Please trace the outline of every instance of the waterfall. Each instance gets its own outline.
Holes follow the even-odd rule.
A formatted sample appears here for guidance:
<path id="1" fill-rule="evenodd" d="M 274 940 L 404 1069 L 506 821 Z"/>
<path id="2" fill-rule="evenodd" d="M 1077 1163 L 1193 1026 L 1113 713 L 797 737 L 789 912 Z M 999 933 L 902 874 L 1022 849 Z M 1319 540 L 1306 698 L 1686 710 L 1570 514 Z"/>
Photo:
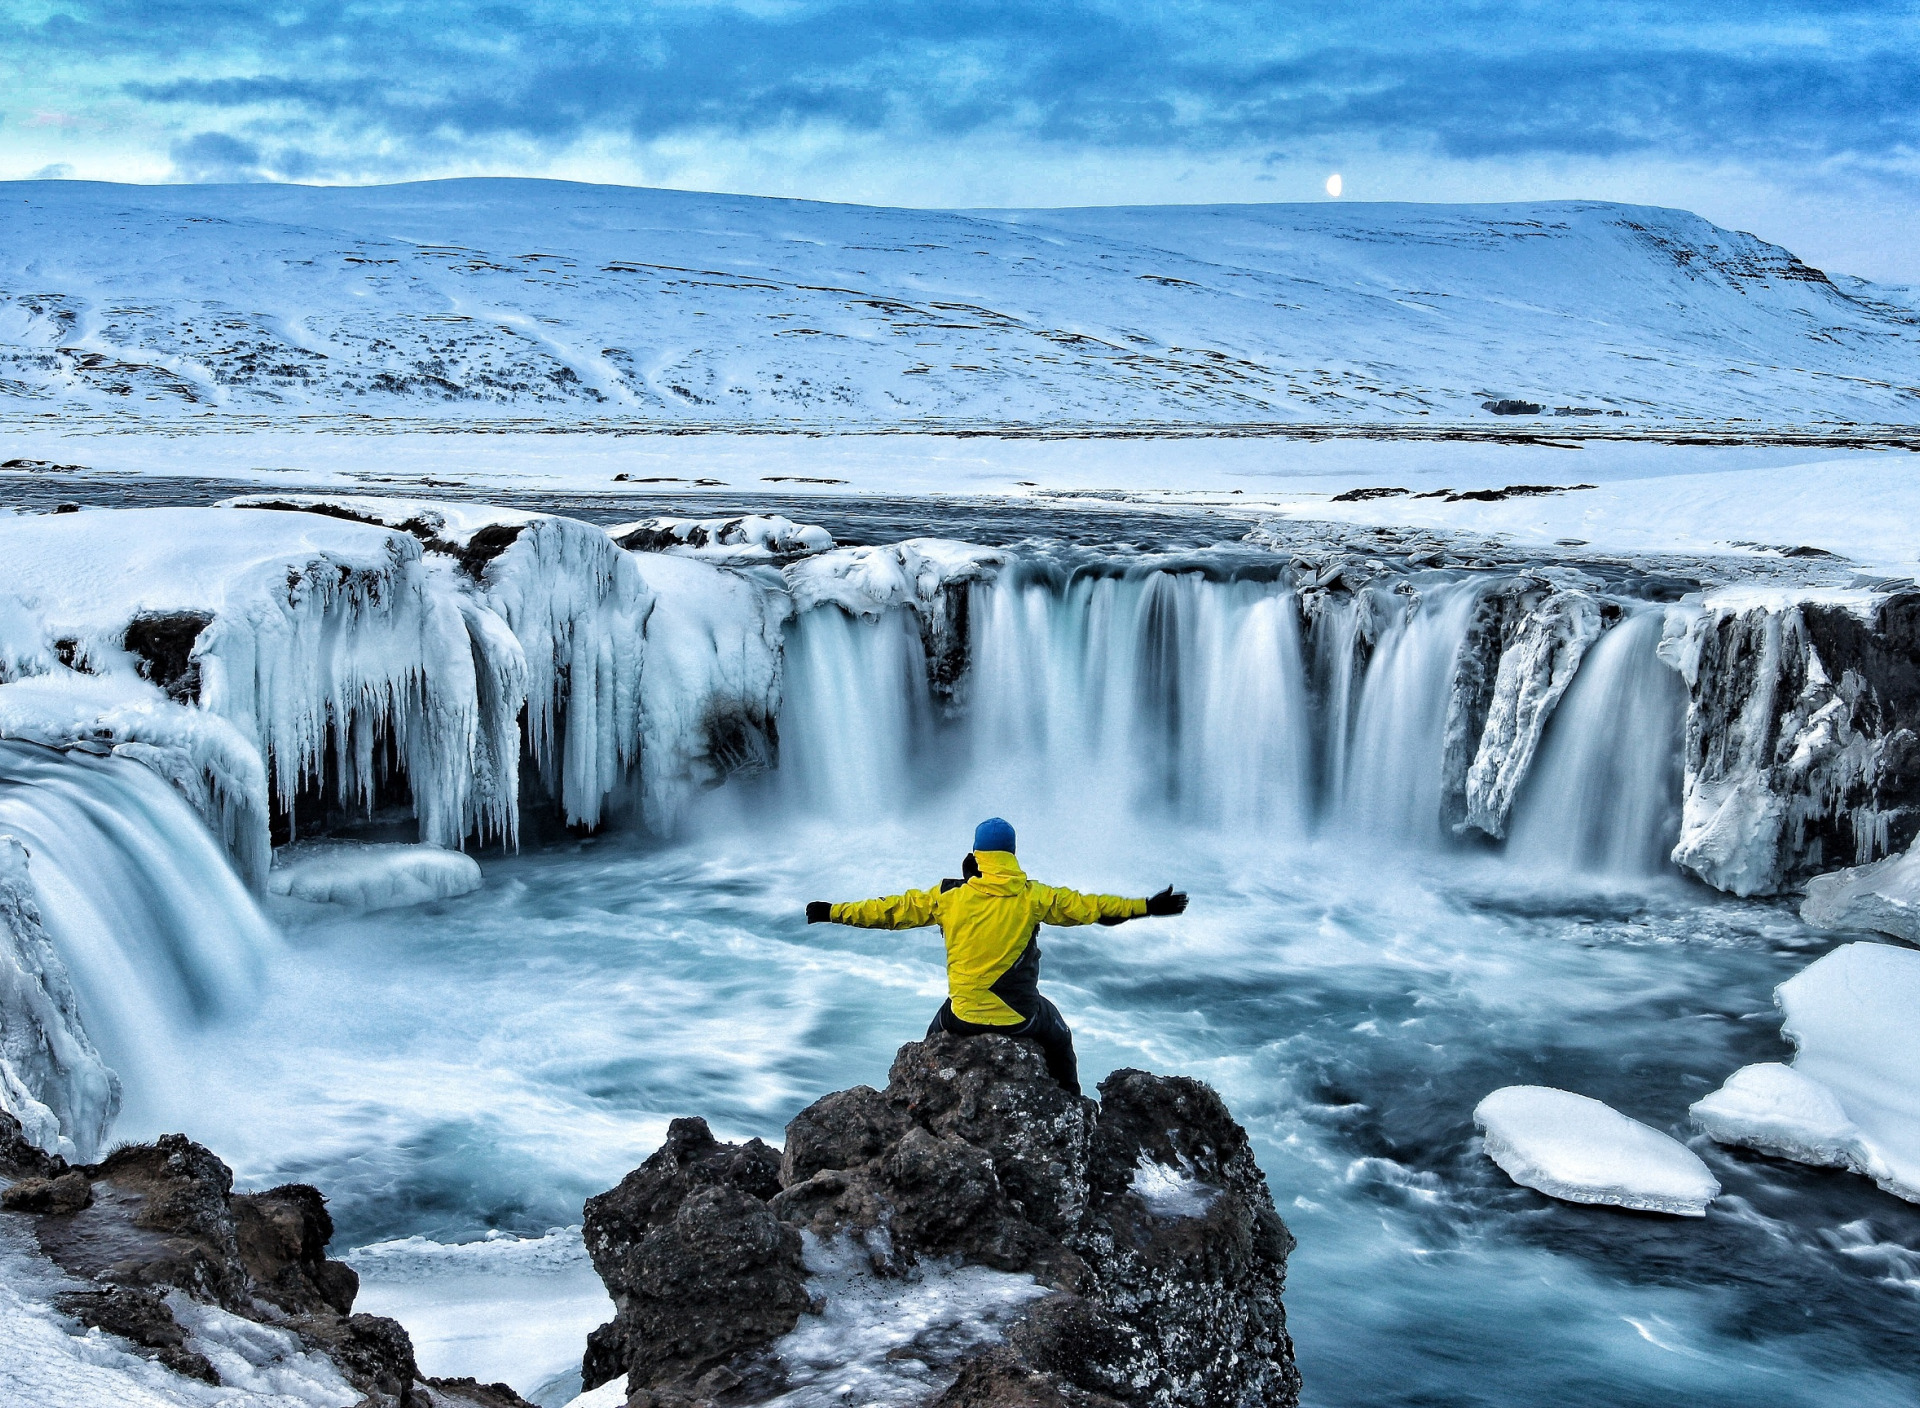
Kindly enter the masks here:
<path id="1" fill-rule="evenodd" d="M 814 813 L 861 821 L 949 791 L 1011 810 L 1070 812 L 1097 830 L 1100 818 L 1166 819 L 1266 845 L 1325 835 L 1385 850 L 1458 846 L 1440 815 L 1449 700 L 1484 578 L 1385 584 L 1303 602 L 1294 587 L 1266 576 L 1097 564 L 1066 573 L 1017 563 L 994 581 L 968 587 L 968 672 L 946 717 L 929 689 L 917 617 L 906 607 L 863 620 L 831 605 L 803 611 L 789 627 L 781 764 L 788 799 Z M 1639 874 L 1664 870 L 1679 782 L 1672 757 L 1685 706 L 1677 676 L 1654 656 L 1661 612 L 1639 608 L 1595 646 L 1555 717 L 1518 807 L 1510 851 L 1534 866 Z"/>
<path id="2" fill-rule="evenodd" d="M 1678 674 L 1655 657 L 1665 614 L 1658 608 L 1638 610 L 1597 641 L 1559 708 L 1516 811 L 1507 853 L 1527 865 L 1624 876 L 1661 873 L 1678 835 L 1684 688 Z"/>
<path id="3" fill-rule="evenodd" d="M 278 937 L 232 869 L 221 846 L 176 791 L 143 764 L 121 757 L 62 752 L 22 742 L 0 741 L 0 832 L 22 841 L 45 929 L 72 979 L 82 1023 L 108 1063 L 123 1074 L 127 1113 L 143 1124 L 170 1110 L 165 1090 L 181 1036 L 254 996 Z"/>

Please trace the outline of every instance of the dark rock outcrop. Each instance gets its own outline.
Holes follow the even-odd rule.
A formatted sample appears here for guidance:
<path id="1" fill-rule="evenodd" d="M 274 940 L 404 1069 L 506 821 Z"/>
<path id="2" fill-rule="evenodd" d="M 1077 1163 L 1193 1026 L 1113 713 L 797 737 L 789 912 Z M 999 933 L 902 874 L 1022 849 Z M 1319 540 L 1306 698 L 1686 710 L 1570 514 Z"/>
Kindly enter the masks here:
<path id="1" fill-rule="evenodd" d="M 1785 891 L 1824 871 L 1869 863 L 1908 848 L 1920 834 L 1920 593 L 1898 592 L 1861 601 L 1786 600 L 1777 603 L 1710 605 L 1684 638 L 1669 643 L 1688 689 L 1683 827 L 1674 859 L 1717 887 L 1743 896 Z"/>
<path id="2" fill-rule="evenodd" d="M 650 1408 L 761 1403 L 789 1386 L 775 1343 L 820 1303 L 809 1292 L 800 1230 L 833 1245 L 857 1246 L 882 1278 L 957 1262 L 1028 1274 L 1052 1292 L 1030 1303 L 1000 1341 L 932 1365 L 926 1396 L 946 1408 L 1055 1404 L 1084 1408 L 1288 1408 L 1299 1387 L 1281 1298 L 1292 1239 L 1275 1209 L 1245 1134 L 1212 1089 L 1197 1080 L 1121 1070 L 1101 1084 L 1099 1102 L 1067 1095 L 1050 1077 L 1036 1048 L 1004 1037 L 937 1037 L 900 1048 L 884 1092 L 861 1086 L 824 1097 L 792 1120 L 783 1158 L 761 1143 L 720 1144 L 701 1120 L 675 1120 L 666 1144 L 617 1188 L 588 1202 L 587 1245 L 619 1311 L 591 1340 L 584 1368 L 589 1387 L 627 1371 L 630 1403 Z M 782 1186 L 769 1192 L 768 1169 L 778 1168 Z"/>
<path id="3" fill-rule="evenodd" d="M 325 1256 L 334 1229 L 320 1192 L 306 1185 L 287 1185 L 258 1193 L 234 1194 L 230 1169 L 209 1151 L 179 1134 L 116 1150 L 98 1163 L 71 1169 L 24 1144 L 16 1121 L 0 1113 L 0 1171 L 17 1178 L 4 1197 L 7 1212 L 30 1217 L 40 1249 L 63 1270 L 89 1285 L 58 1297 L 58 1307 L 82 1323 L 121 1337 L 137 1351 L 183 1374 L 218 1383 L 215 1367 L 193 1348 L 165 1297 L 175 1290 L 239 1316 L 290 1332 L 309 1348 L 327 1355 L 370 1408 L 525 1408 L 508 1388 L 422 1380 L 407 1333 L 395 1320 L 351 1312 L 359 1281 L 352 1269 Z"/>

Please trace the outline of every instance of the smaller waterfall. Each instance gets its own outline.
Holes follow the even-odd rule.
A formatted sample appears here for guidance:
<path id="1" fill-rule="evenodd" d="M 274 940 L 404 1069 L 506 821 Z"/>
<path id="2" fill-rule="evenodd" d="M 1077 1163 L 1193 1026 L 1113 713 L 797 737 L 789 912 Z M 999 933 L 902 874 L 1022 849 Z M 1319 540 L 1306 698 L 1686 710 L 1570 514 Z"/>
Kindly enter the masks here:
<path id="1" fill-rule="evenodd" d="M 1665 613 L 1654 607 L 1637 611 L 1594 644 L 1548 729 L 1542 752 L 1524 786 L 1507 846 L 1509 857 L 1525 865 L 1625 877 L 1665 873 L 1678 830 L 1684 688 L 1678 674 L 1656 657 Z"/>
<path id="2" fill-rule="evenodd" d="M 255 996 L 279 938 L 231 867 L 224 851 L 181 797 L 145 765 L 125 758 L 61 752 L 21 742 L 0 741 L 0 833 L 17 837 L 28 851 L 28 869 L 47 933 L 70 974 L 86 1031 L 126 1085 L 126 1114 L 151 1117 L 168 1109 L 168 1074 L 178 1060 L 178 1037 Z"/>

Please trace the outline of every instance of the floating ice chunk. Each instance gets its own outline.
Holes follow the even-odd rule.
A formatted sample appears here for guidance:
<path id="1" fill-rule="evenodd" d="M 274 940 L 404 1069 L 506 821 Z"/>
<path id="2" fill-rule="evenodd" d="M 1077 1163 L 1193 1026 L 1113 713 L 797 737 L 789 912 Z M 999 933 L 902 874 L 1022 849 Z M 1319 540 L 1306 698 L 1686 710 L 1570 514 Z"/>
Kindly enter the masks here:
<path id="1" fill-rule="evenodd" d="M 1176 1168 L 1157 1162 L 1143 1154 L 1129 1184 L 1129 1191 L 1142 1200 L 1155 1216 L 1172 1219 L 1203 1217 L 1219 1194 L 1219 1189 L 1198 1179 L 1189 1168 Z"/>
<path id="2" fill-rule="evenodd" d="M 1920 1035 L 1913 1013 L 1920 1008 L 1920 952 L 1885 944 L 1858 942 L 1834 950 L 1777 988 L 1774 996 L 1784 1014 L 1782 1033 L 1798 1047 L 1792 1067 L 1757 1065 L 1738 1070 L 1726 1085 L 1694 1106 L 1694 1116 L 1711 1137 L 1822 1166 L 1845 1166 L 1872 1178 L 1880 1187 L 1910 1201 L 1920 1202 Z"/>
<path id="3" fill-rule="evenodd" d="M 822 527 L 795 523 L 781 515 L 746 515 L 728 518 L 696 519 L 656 517 L 615 525 L 605 530 L 622 547 L 635 552 L 669 552 L 733 558 L 789 558 L 824 551 L 834 546 L 834 538 Z"/>
<path id="4" fill-rule="evenodd" d="M 1809 880 L 1800 913 L 1804 922 L 1824 929 L 1867 929 L 1912 941 L 1920 941 L 1920 851 L 1911 850 L 1868 865 L 1835 871 Z"/>
<path id="5" fill-rule="evenodd" d="M 426 845 L 361 843 L 332 841 L 285 847 L 277 856 L 267 884 L 272 893 L 312 902 L 331 902 L 366 911 L 403 907 L 464 895 L 480 888 L 483 882 L 479 865 L 471 856 Z"/>
<path id="6" fill-rule="evenodd" d="M 1720 1191 L 1720 1185 L 1702 1161 L 1677 1140 L 1621 1114 L 1597 1100 L 1545 1086 L 1512 1086 L 1493 1091 L 1474 1109 L 1475 1124 L 1484 1132 L 1486 1154 L 1516 1182 L 1561 1200 L 1699 1217 Z"/>
<path id="7" fill-rule="evenodd" d="M 1721 1088 L 1691 1106 L 1692 1117 L 1703 1131 L 1720 1143 L 1742 1145 L 1792 1160 L 1818 1166 L 1855 1167 L 1859 1133 L 1830 1089 L 1784 1064 L 1760 1063 L 1740 1068 Z"/>

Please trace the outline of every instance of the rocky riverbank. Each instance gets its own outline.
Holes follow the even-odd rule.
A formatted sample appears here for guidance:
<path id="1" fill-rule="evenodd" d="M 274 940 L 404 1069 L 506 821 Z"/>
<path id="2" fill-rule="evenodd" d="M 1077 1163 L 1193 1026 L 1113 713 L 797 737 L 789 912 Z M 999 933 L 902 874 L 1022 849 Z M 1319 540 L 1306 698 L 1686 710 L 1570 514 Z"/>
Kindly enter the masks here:
<path id="1" fill-rule="evenodd" d="M 862 1401 L 933 1402 L 944 1408 L 1010 1405 L 1268 1405 L 1295 1404 L 1300 1386 L 1281 1301 L 1291 1240 L 1241 1128 L 1211 1088 L 1193 1079 L 1119 1070 L 1101 1084 L 1099 1102 L 1065 1094 L 1032 1048 L 1011 1039 L 940 1037 L 900 1048 L 884 1091 L 862 1086 L 825 1096 L 790 1122 L 785 1148 L 717 1142 L 702 1119 L 676 1120 L 662 1149 L 586 1208 L 586 1244 L 619 1312 L 591 1337 L 584 1367 L 588 1388 L 625 1376 L 630 1408 L 836 1401 L 837 1386 L 856 1378 L 868 1386 Z M 914 1315 L 892 1335 L 841 1335 L 855 1353 L 829 1367 L 818 1352 L 831 1327 L 871 1322 L 873 1314 L 835 1300 L 885 1302 L 913 1288 Z"/>

